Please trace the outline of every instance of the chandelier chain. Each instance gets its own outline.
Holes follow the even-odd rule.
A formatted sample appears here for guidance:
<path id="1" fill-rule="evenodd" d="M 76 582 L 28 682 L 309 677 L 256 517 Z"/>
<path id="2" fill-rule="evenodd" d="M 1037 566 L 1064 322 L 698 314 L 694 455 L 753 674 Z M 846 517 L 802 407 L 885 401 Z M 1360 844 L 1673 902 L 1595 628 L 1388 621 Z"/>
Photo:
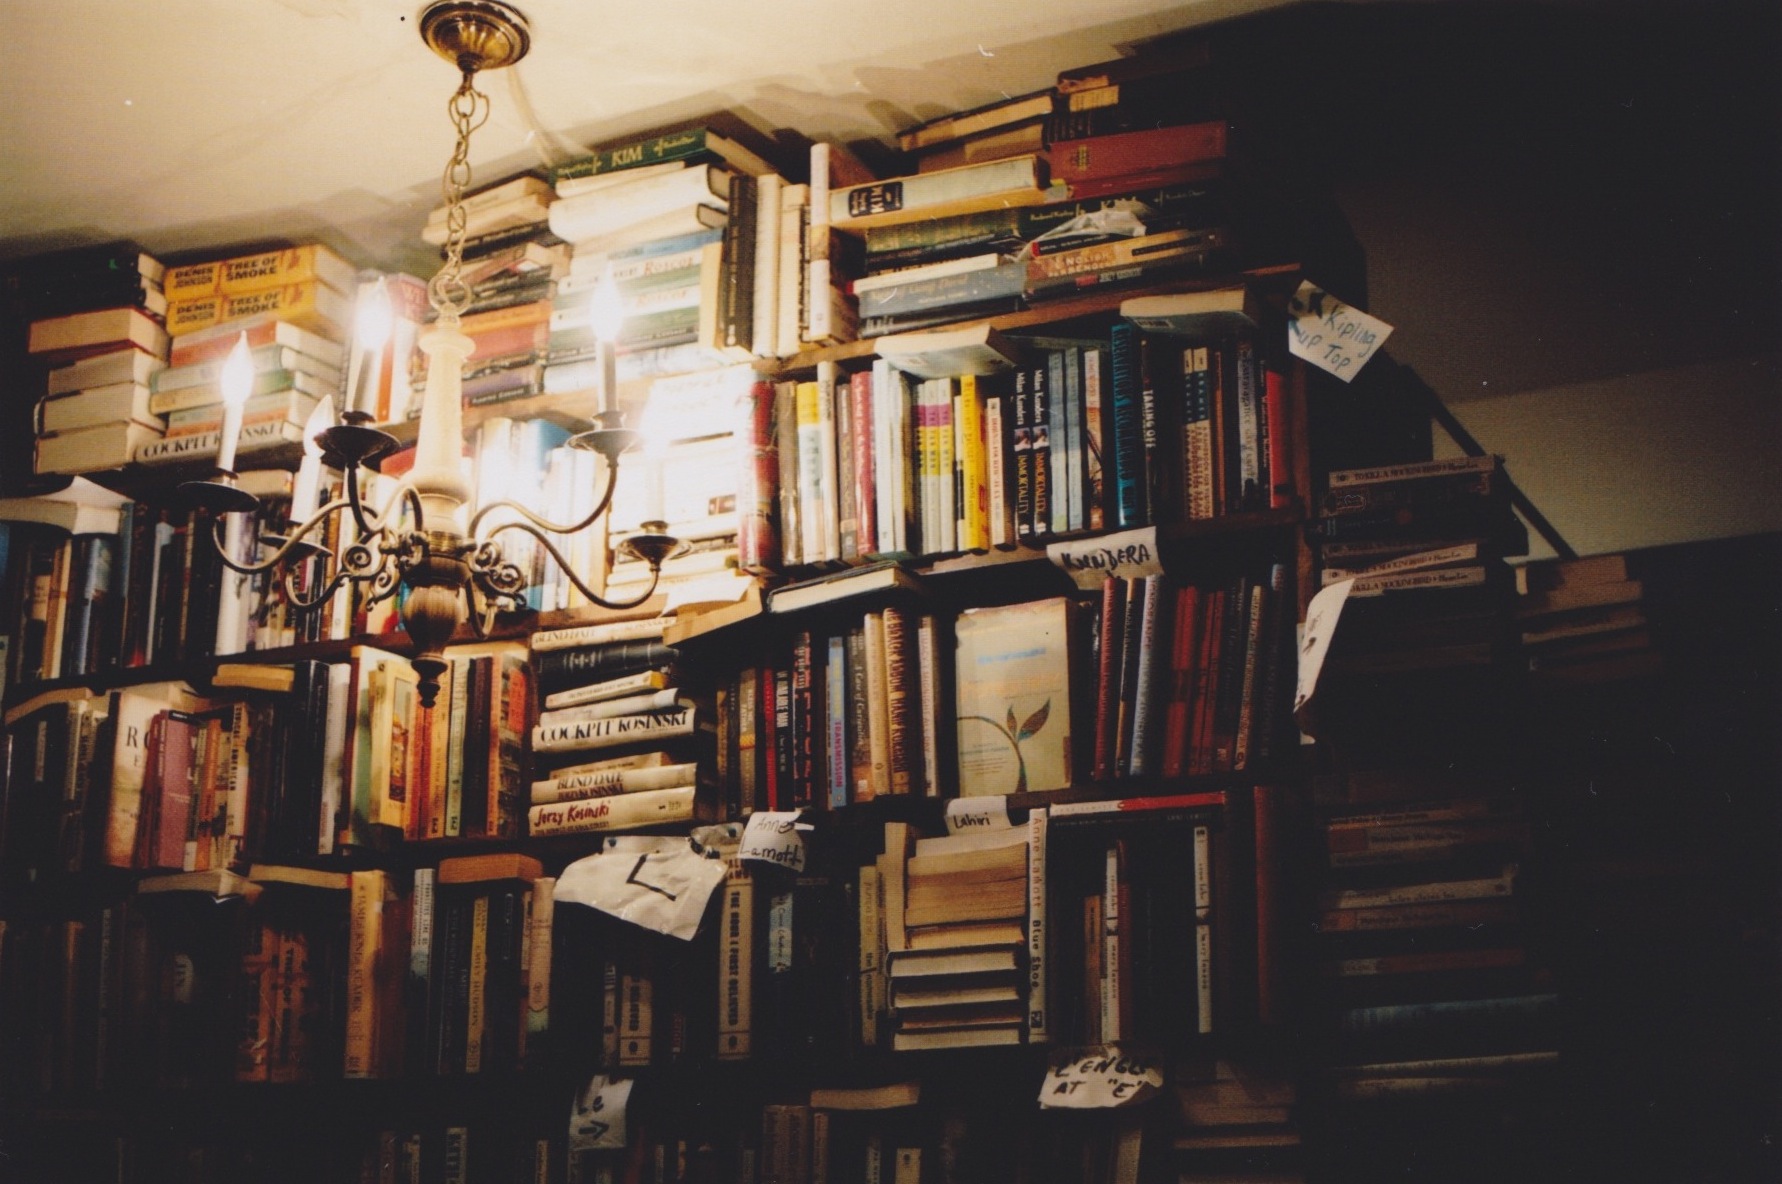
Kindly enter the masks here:
<path id="1" fill-rule="evenodd" d="M 463 75 L 461 84 L 448 101 L 448 112 L 456 132 L 454 150 L 442 176 L 442 192 L 447 213 L 443 264 L 430 280 L 428 286 L 429 303 L 443 317 L 455 323 L 471 299 L 471 290 L 460 278 L 467 219 L 463 197 L 472 180 L 469 152 L 470 137 L 488 118 L 490 107 L 488 96 L 474 87 L 474 71 L 466 70 Z"/>

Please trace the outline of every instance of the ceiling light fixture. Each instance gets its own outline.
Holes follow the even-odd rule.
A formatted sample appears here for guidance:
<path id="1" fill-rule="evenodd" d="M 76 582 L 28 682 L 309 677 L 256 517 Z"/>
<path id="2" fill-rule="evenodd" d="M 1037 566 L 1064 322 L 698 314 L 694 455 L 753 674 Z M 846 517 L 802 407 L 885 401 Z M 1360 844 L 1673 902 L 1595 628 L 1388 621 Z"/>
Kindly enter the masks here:
<path id="1" fill-rule="evenodd" d="M 212 538 L 227 567 L 248 576 L 281 567 L 291 601 L 306 611 L 321 607 L 347 582 L 361 587 L 371 605 L 402 592 L 400 619 L 413 644 L 420 700 L 431 707 L 446 665 L 442 652 L 468 618 L 479 635 L 486 633 L 496 613 L 522 610 L 529 577 L 504 556 L 497 534 L 521 530 L 546 551 L 574 586 L 593 603 L 612 610 L 636 607 L 654 594 L 661 563 L 684 547 L 660 522 L 648 522 L 618 545 L 623 553 L 646 561 L 653 575 L 646 590 L 630 601 L 609 602 L 578 575 L 551 539 L 589 529 L 608 511 L 616 487 L 620 456 L 639 442 L 639 433 L 623 426 L 612 362 L 616 329 L 608 318 L 596 326 L 603 363 L 593 428 L 569 439 L 569 446 L 598 453 L 606 461 L 605 489 L 592 511 L 578 523 L 554 524 L 511 499 L 484 504 L 466 521 L 473 495 L 463 465 L 462 370 L 474 344 L 459 326 L 473 293 L 460 276 L 467 221 L 463 198 L 471 182 L 469 137 L 489 116 L 489 99 L 474 86 L 478 72 L 511 66 L 530 48 L 530 28 L 521 12 L 496 0 L 436 0 L 420 14 L 420 33 L 427 45 L 458 68 L 462 80 L 447 105 L 457 139 L 442 179 L 448 221 L 443 264 L 427 286 L 436 321 L 418 343 L 428 362 L 412 468 L 378 510 L 364 503 L 360 472 L 396 449 L 397 439 L 372 425 L 374 416 L 357 406 L 343 412 L 344 422 L 315 431 L 303 470 L 325 465 L 345 472 L 344 494 L 318 509 L 294 500 L 290 532 L 263 540 L 274 549 L 265 559 L 238 564 L 224 544 L 223 514 L 257 510 L 258 499 L 239 488 L 234 468 L 235 439 L 227 420 L 214 479 L 184 483 L 184 491 L 217 513 Z M 334 556 L 311 540 L 334 515 L 351 514 L 347 536 L 356 539 Z M 299 587 L 299 572 L 315 557 L 331 564 L 315 590 Z M 249 373 L 225 380 L 225 404 L 243 402 L 253 377 Z M 312 488 L 318 474 L 299 470 L 298 490 Z M 236 345 L 245 363 L 245 340 Z"/>

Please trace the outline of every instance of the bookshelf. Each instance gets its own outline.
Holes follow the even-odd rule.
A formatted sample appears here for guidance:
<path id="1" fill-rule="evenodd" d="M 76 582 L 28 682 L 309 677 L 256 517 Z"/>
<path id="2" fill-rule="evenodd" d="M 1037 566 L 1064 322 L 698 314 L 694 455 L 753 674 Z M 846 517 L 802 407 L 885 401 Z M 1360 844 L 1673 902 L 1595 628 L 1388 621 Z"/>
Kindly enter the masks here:
<path id="1" fill-rule="evenodd" d="M 1261 712 L 1247 757 L 1182 754 L 1180 767 L 1098 773 L 1087 752 L 1094 706 L 1120 691 L 1090 661 L 1100 589 L 1074 584 L 1042 544 L 1114 533 L 1074 527 L 1005 547 L 919 549 L 900 563 L 922 591 L 838 596 L 786 614 L 770 611 L 773 590 L 838 566 L 824 559 L 764 572 L 740 601 L 676 614 L 660 633 L 701 727 L 663 744 L 700 768 L 694 818 L 541 836 L 496 820 L 498 767 L 485 765 L 482 825 L 436 836 L 380 831 L 279 860 L 350 888 L 263 886 L 255 898 L 214 906 L 200 893 L 145 905 L 131 886 L 157 869 L 102 866 L 89 836 L 76 863 L 30 858 L 0 898 L 0 1012 L 6 1140 L 48 1163 L 80 1146 L 66 1179 L 157 1174 L 350 1181 L 409 1169 L 425 1180 L 728 1179 L 816 1184 L 815 1158 L 832 1154 L 824 1180 L 868 1178 L 865 1163 L 905 1184 L 1004 1179 L 1098 1184 L 1271 1172 L 1274 1179 L 1345 1179 L 1383 1163 L 1439 1156 L 1450 1167 L 1495 1139 L 1618 1129 L 1614 1103 L 1570 1126 L 1528 1114 L 1551 1096 L 1533 1088 L 1472 1127 L 1426 1099 L 1367 1110 L 1342 1094 L 1321 948 L 1300 933 L 1321 889 L 1369 886 L 1334 875 L 1325 849 L 1332 817 L 1368 808 L 1351 796 L 1355 745 L 1339 733 L 1302 747 L 1287 716 L 1293 635 L 1317 589 L 1321 565 L 1310 528 L 1328 475 L 1314 469 L 1310 405 L 1332 415 L 1322 382 L 1292 361 L 1279 361 L 1291 438 L 1285 504 L 1153 523 L 1162 574 L 1146 593 L 1257 596 L 1256 666 L 1278 659 L 1272 695 L 1239 682 L 1233 709 Z M 326 740 L 327 719 L 265 692 L 211 688 L 218 668 L 235 662 L 359 673 L 360 650 L 406 652 L 400 633 L 347 631 L 326 639 L 8 684 L 6 862 L 34 838 L 80 828 L 104 798 L 75 774 L 68 753 L 118 743 L 92 716 L 113 694 L 190 683 L 192 715 L 239 710 L 278 743 L 242 751 L 250 794 L 277 786 L 292 755 Z M 1077 727 L 1061 787 L 958 796 L 965 753 L 945 704 L 960 691 L 947 634 L 968 616 L 1068 601 Z M 837 760 L 811 723 L 853 703 L 854 688 L 805 685 L 796 748 L 780 766 L 763 680 L 787 674 L 788 702 L 820 641 L 854 670 L 853 632 L 890 611 L 933 622 L 942 662 L 900 690 L 932 747 L 905 754 L 906 793 L 878 772 L 818 784 L 814 770 Z M 538 875 L 474 881 L 453 921 L 439 910 L 430 950 L 467 980 L 452 1021 L 501 1032 L 485 1062 L 440 1061 L 439 1004 L 400 999 L 410 981 L 419 885 L 457 859 L 531 855 L 558 894 L 542 932 L 520 919 L 543 908 Z M 648 861 L 682 856 L 689 831 L 732 868 L 688 941 L 568 899 L 563 883 L 615 856 L 637 860 L 627 901 L 670 896 Z M 1378 727 L 1361 742 L 1449 757 L 1495 751 L 1494 773 L 1550 779 L 1571 794 L 1595 770 L 1562 736 L 1563 694 L 1490 717 L 1496 729 L 1460 748 Z M 1302 269 L 1274 264 L 1077 296 L 971 321 L 999 332 L 1101 338 L 1130 296 L 1247 284 L 1278 313 Z M 204 972 L 216 1003 L 206 1018 L 160 979 L 164 964 L 243 957 L 245 940 L 213 914 L 251 911 L 300 890 L 314 898 L 291 906 L 317 959 L 307 974 Z M 1074 1111 L 1037 1106 L 1052 1060 L 1112 1044 L 1163 1073 L 1164 1087 L 1141 1108 Z M 549 693 L 540 635 L 630 624 L 668 606 L 662 596 L 637 611 L 549 608 L 459 645 L 507 647 L 533 681 L 517 698 L 529 733 Z M 264 1023 L 253 990 L 296 990 L 326 1032 L 319 1051 L 286 1062 L 291 1081 L 258 1080 L 238 1065 L 245 1017 Z M 960 997 L 885 1003 L 873 976 L 919 963 L 919 945 L 972 942 L 1011 954 L 1020 969 L 948 984 Z M 775 385 L 871 369 L 877 342 L 866 339 L 753 360 L 754 380 Z M 733 854 L 745 815 L 798 808 L 810 824 L 798 870 Z M 599 1122 L 565 1120 L 593 1078 L 632 1082 L 625 1149 L 569 1150 Z M 381 996 L 372 1014 L 404 1022 L 404 1063 L 348 1070 L 341 1049 L 366 1007 L 353 993 Z M 954 809 L 1006 826 L 1022 857 L 1006 866 L 946 844 Z M 520 782 L 573 781 L 572 767 L 622 749 L 527 750 Z M 154 1054 L 183 1022 L 212 1053 L 180 1081 L 160 1081 Z M 186 471 L 132 466 L 94 476 L 135 499 L 158 504 Z M 580 420 L 577 401 L 539 396 L 466 416 L 469 432 L 493 418 Z M 1008 710 L 1012 747 L 1042 737 L 1068 714 L 1051 703 Z M 489 978 L 497 954 L 530 970 L 545 931 L 552 955 L 541 1001 L 531 979 Z M 1383 690 L 1364 673 L 1325 689 L 1365 722 Z M 1707 859 L 1672 864 L 1640 855 L 1632 878 L 1667 885 L 1701 875 Z M 448 735 L 447 762 L 499 761 L 503 738 L 493 730 L 474 743 Z M 1573 871 L 1579 898 L 1625 874 L 1612 852 Z M 1433 678 L 1404 693 L 1440 724 L 1452 689 Z M 352 741 L 371 767 L 406 734 L 392 723 Z M 1552 1173 L 1540 1151 L 1519 1143 L 1502 1165 L 1524 1179 Z M 182 951 L 159 914 L 213 913 L 174 932 L 218 947 Z M 1546 715 L 1539 753 L 1513 756 L 1517 728 Z M 1227 627 L 1203 606 L 1193 618 L 1197 647 Z M 534 1029 L 516 1008 L 519 982 L 550 1019 Z M 502 717 L 500 692 L 472 687 L 485 718 Z M 1547 877 L 1529 919 L 1548 907 L 1565 870 Z M 981 916 L 948 912 L 962 900 L 996 897 Z M 904 936 L 874 947 L 894 907 Z M 1488 692 L 1500 706 L 1526 689 L 1515 680 Z M 37 774 L 37 755 L 69 776 L 54 785 Z M 252 863 L 264 830 L 235 838 Z M 1043 989 L 1045 1042 L 1028 1014 Z M 369 710 L 396 685 L 366 682 Z M 295 463 L 295 447 L 265 454 L 272 467 Z M 747 1029 L 748 1056 L 723 1043 Z M 316 1141 L 315 1116 L 339 1137 Z"/>

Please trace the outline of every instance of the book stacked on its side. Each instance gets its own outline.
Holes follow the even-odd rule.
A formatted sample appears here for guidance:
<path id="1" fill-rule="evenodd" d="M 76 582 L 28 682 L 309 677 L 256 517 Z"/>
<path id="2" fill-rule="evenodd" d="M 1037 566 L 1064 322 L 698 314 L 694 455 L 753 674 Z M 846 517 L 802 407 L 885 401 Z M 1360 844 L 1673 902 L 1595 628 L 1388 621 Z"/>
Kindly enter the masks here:
<path id="1" fill-rule="evenodd" d="M 170 364 L 181 371 L 161 395 L 162 404 L 180 407 L 178 433 L 139 448 L 134 460 L 143 465 L 202 459 L 217 452 L 223 415 L 219 380 L 221 363 L 242 336 L 255 351 L 256 382 L 237 447 L 242 458 L 303 439 L 310 412 L 320 400 L 339 400 L 341 387 L 340 352 L 352 333 L 358 276 L 351 264 L 324 244 L 311 243 L 279 250 L 225 257 L 169 268 L 165 280 L 169 302 Z"/>
<path id="2" fill-rule="evenodd" d="M 1654 647 L 1645 612 L 1643 582 L 1631 574 L 1626 555 L 1612 554 L 1569 560 L 1537 561 L 1518 569 L 1520 592 L 1514 609 L 1521 646 L 1531 675 L 1537 680 L 1557 684 L 1608 682 L 1648 674 L 1658 669 L 1663 657 Z"/>
<path id="3" fill-rule="evenodd" d="M 51 255 L 21 266 L 8 275 L 7 286 L 29 324 L 27 347 L 32 357 L 49 368 L 35 414 L 35 470 L 40 474 L 72 474 L 99 471 L 129 463 L 139 445 L 160 437 L 167 424 L 150 406 L 150 380 L 166 364 L 168 341 L 164 318 L 169 304 L 162 285 L 165 269 L 162 263 L 129 243 Z"/>

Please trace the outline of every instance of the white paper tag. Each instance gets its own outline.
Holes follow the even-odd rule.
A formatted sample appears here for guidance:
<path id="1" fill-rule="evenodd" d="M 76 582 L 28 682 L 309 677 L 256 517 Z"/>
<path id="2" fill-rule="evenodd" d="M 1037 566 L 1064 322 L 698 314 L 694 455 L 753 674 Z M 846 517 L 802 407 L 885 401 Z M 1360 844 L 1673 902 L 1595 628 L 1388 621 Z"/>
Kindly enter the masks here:
<path id="1" fill-rule="evenodd" d="M 763 861 L 795 872 L 805 870 L 805 846 L 802 832 L 811 829 L 810 825 L 798 822 L 799 812 L 756 811 L 749 816 L 739 852 L 739 859 Z"/>
<path id="2" fill-rule="evenodd" d="M 1163 573 L 1155 525 L 1126 531 L 1083 539 L 1049 543 L 1047 547 L 1048 559 L 1067 573 L 1081 590 L 1099 589 L 1107 577 L 1116 576 L 1127 580 Z"/>
<path id="3" fill-rule="evenodd" d="M 1002 830 L 1011 828 L 1006 798 L 1000 795 L 983 795 L 966 798 L 955 798 L 947 802 L 945 816 L 947 832 L 953 834 L 969 831 Z"/>
<path id="4" fill-rule="evenodd" d="M 595 1150 L 621 1149 L 626 1146 L 627 1126 L 626 1113 L 633 1082 L 629 1080 L 610 1080 L 603 1074 L 594 1076 L 575 1099 L 569 1123 L 568 1148 L 571 1152 Z"/>
<path id="5" fill-rule="evenodd" d="M 1296 691 L 1293 710 L 1297 714 L 1314 695 L 1321 668 L 1329 649 L 1343 608 L 1354 584 L 1353 579 L 1345 579 L 1321 589 L 1309 602 L 1300 642 Z"/>
<path id="6" fill-rule="evenodd" d="M 1119 1045 L 1109 1044 L 1072 1050 L 1054 1059 L 1042 1083 L 1039 1099 L 1042 1108 L 1102 1109 L 1131 1106 L 1145 1101 L 1162 1089 L 1164 1079 L 1161 1064 L 1142 1054 L 1123 1051 Z"/>
<path id="7" fill-rule="evenodd" d="M 1303 281 L 1289 301 L 1288 344 L 1292 354 L 1348 382 L 1384 343 L 1393 330 L 1392 326 L 1337 299 L 1308 281 Z"/>
<path id="8" fill-rule="evenodd" d="M 725 877 L 724 862 L 693 850 L 685 836 L 621 836 L 626 840 L 568 865 L 558 880 L 555 901 L 581 904 L 681 940 L 693 939 L 709 899 Z"/>

